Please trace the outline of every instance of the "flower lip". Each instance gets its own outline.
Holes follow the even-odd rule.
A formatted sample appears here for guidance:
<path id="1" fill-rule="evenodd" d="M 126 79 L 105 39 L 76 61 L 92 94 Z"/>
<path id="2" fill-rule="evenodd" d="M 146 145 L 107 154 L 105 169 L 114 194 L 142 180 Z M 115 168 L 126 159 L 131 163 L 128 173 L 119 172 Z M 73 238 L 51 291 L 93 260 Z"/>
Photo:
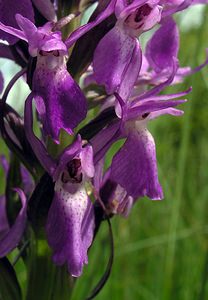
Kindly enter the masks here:
<path id="1" fill-rule="evenodd" d="M 144 119 L 148 117 L 150 113 L 147 112 L 147 113 L 142 114 L 142 119 Z"/>

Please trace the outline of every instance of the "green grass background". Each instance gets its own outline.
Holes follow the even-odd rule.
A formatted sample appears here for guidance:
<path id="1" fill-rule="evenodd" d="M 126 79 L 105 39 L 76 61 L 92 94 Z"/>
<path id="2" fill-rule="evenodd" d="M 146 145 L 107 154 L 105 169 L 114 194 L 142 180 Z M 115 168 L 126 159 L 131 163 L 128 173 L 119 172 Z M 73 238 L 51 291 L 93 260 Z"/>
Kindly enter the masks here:
<path id="1" fill-rule="evenodd" d="M 159 172 L 159 178 L 164 190 L 165 197 L 164 201 L 151 201 L 146 198 L 140 199 L 133 208 L 127 220 L 118 216 L 112 219 L 112 223 L 115 241 L 115 258 L 112 273 L 108 282 L 96 299 L 101 300 L 111 299 L 116 300 L 129 300 L 133 299 L 146 300 L 204 300 L 208 298 L 208 197 L 208 66 L 200 72 L 186 79 L 184 83 L 167 89 L 166 92 L 176 92 L 186 89 L 191 85 L 194 89 L 188 97 L 189 101 L 181 107 L 185 110 L 185 115 L 179 118 L 168 116 L 164 116 L 152 122 L 149 127 L 156 141 Z M 180 58 L 181 66 L 191 65 L 193 67 L 203 62 L 205 58 L 205 49 L 208 45 L 208 10 L 204 11 L 203 19 L 197 19 L 196 9 L 190 17 L 183 15 L 177 19 L 182 28 L 181 35 Z M 84 275 L 76 282 L 73 295 L 73 300 L 83 300 L 97 282 L 105 268 L 109 254 L 109 249 L 107 229 L 107 224 L 103 224 L 101 230 L 90 251 L 89 264 L 84 271 Z M 16 269 L 20 276 L 23 286 L 25 283 L 25 276 L 22 264 L 17 264 Z M 5 147 L 1 141 L 1 152 L 6 152 Z M 0 190 L 3 190 L 3 181 L 0 182 Z"/>

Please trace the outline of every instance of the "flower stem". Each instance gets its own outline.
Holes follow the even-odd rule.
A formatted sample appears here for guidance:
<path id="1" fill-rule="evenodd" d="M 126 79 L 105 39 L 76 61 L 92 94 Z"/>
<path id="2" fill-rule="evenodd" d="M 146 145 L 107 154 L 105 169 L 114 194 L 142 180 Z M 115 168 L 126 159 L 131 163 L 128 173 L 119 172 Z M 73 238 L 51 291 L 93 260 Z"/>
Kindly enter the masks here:
<path id="1" fill-rule="evenodd" d="M 46 242 L 47 241 L 41 240 L 36 240 L 31 247 L 31 254 L 28 272 L 28 284 L 27 289 L 26 300 L 69 300 L 73 289 L 74 281 L 72 277 L 68 273 L 65 267 L 58 267 L 54 265 L 51 258 L 51 254 Z"/>

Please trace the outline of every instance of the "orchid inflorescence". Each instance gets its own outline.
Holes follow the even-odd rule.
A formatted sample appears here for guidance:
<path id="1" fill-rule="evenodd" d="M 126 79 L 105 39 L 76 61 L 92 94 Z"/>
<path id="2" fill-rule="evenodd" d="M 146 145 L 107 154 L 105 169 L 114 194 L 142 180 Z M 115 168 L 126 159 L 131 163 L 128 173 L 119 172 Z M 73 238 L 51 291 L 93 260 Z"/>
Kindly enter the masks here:
<path id="1" fill-rule="evenodd" d="M 183 82 L 184 78 L 198 71 L 208 63 L 208 59 L 195 69 L 180 66 L 178 57 L 179 45 L 179 31 L 173 15 L 197 3 L 206 4 L 208 1 L 186 0 L 99 0 L 87 24 L 80 26 L 81 17 L 94 1 L 72 1 L 65 10 L 60 7 L 64 1 L 44 1 L 30 0 L 12 1 L 1 0 L 0 5 L 0 38 L 8 43 L 0 43 L 0 56 L 12 60 L 22 68 L 5 88 L 0 104 L 0 121 L 1 135 L 11 153 L 10 165 L 2 155 L 1 161 L 6 178 L 13 168 L 17 168 L 18 180 L 9 184 L 10 191 L 0 197 L 0 257 L 5 257 L 17 246 L 20 250 L 23 242 L 30 237 L 29 230 L 39 231 L 44 230 L 47 241 L 53 253 L 52 260 L 58 266 L 67 265 L 68 272 L 76 278 L 82 274 L 84 264 L 88 264 L 88 251 L 95 238 L 101 222 L 119 214 L 126 217 L 137 200 L 145 195 L 154 201 L 163 199 L 163 191 L 158 178 L 155 143 L 153 137 L 147 128 L 148 122 L 164 114 L 180 116 L 184 113 L 176 107 L 186 101 L 184 98 L 192 89 L 173 94 L 161 94 L 166 87 Z M 23 119 L 6 101 L 9 92 L 17 80 L 23 76 L 31 91 L 24 103 L 25 110 Z M 123 144 L 113 157 L 110 165 L 106 170 L 105 165 L 106 153 L 117 140 L 124 140 Z M 143 33 L 155 28 L 144 49 L 141 48 L 140 38 Z M 4 85 L 3 74 L 0 72 L 0 87 L 2 92 Z M 23 207 L 19 208 L 15 200 L 18 193 Z M 41 128 L 39 134 L 34 132 L 34 126 Z M 16 216 L 11 223 L 10 210 Z"/>

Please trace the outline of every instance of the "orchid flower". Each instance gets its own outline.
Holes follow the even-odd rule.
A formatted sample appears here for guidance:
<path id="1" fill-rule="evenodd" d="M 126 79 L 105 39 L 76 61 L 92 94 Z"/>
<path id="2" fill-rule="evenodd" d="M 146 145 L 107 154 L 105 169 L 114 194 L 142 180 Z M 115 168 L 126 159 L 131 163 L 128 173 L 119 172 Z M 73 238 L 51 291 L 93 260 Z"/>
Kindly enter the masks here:
<path id="1" fill-rule="evenodd" d="M 47 23 L 42 27 L 37 28 L 31 21 L 18 14 L 16 16 L 16 20 L 21 30 L 12 27 L 6 26 L 0 22 L 0 28 L 6 32 L 18 37 L 28 42 L 30 55 L 34 57 L 37 56 L 37 63 L 34 75 L 33 76 L 33 83 L 32 87 L 33 91 L 36 95 L 36 106 L 41 120 L 43 124 L 43 128 L 45 135 L 50 135 L 57 144 L 59 141 L 58 139 L 61 128 L 65 129 L 69 134 L 72 134 L 72 130 L 85 118 L 87 110 L 85 97 L 77 84 L 71 77 L 66 68 L 66 64 L 67 48 L 61 38 L 61 34 L 59 31 L 55 32 L 52 31 L 54 24 L 50 22 Z"/>
<path id="2" fill-rule="evenodd" d="M 153 138 L 147 127 L 148 121 L 152 120 L 162 115 L 167 114 L 178 116 L 182 115 L 183 111 L 173 108 L 176 106 L 185 102 L 187 100 L 171 100 L 186 95 L 190 90 L 176 94 L 164 95 L 157 95 L 161 90 L 173 80 L 177 69 L 175 64 L 172 69 L 172 74 L 166 82 L 155 87 L 151 90 L 145 92 L 139 95 L 132 100 L 127 102 L 123 101 L 119 94 L 115 94 L 122 110 L 116 110 L 118 120 L 114 122 L 95 136 L 90 142 L 94 147 L 95 164 L 103 157 L 111 145 L 117 140 L 121 138 L 126 138 L 125 143 L 113 158 L 110 170 L 109 179 L 118 184 L 126 191 L 128 195 L 136 199 L 140 197 L 147 196 L 153 200 L 159 200 L 163 198 L 163 193 L 158 178 L 155 143 Z"/>
<path id="3" fill-rule="evenodd" d="M 117 1 L 115 7 L 115 13 L 117 20 L 115 27 L 111 30 L 102 38 L 97 47 L 94 54 L 93 66 L 96 80 L 98 84 L 104 85 L 108 94 L 111 94 L 116 91 L 121 95 L 124 100 L 128 98 L 138 76 L 141 67 L 142 59 L 142 54 L 139 42 L 136 38 L 143 32 L 152 28 L 157 23 L 160 21 L 162 7 L 158 5 L 159 1 L 134 1 L 130 4 L 127 4 L 127 1 Z"/>
<path id="4" fill-rule="evenodd" d="M 93 237 L 94 221 L 93 207 L 86 190 L 85 183 L 91 179 L 94 175 L 93 155 L 92 148 L 90 145 L 83 146 L 79 135 L 77 139 L 72 145 L 68 146 L 56 160 L 50 157 L 41 141 L 35 136 L 32 130 L 32 101 L 33 95 L 30 95 L 26 101 L 25 112 L 25 128 L 27 137 L 33 148 L 41 164 L 50 175 L 55 183 L 55 195 L 49 210 L 46 228 L 48 242 L 53 250 L 53 260 L 58 265 L 62 265 L 66 262 L 70 273 L 74 276 L 81 276 L 83 265 L 87 263 L 87 251 L 92 242 Z"/>

